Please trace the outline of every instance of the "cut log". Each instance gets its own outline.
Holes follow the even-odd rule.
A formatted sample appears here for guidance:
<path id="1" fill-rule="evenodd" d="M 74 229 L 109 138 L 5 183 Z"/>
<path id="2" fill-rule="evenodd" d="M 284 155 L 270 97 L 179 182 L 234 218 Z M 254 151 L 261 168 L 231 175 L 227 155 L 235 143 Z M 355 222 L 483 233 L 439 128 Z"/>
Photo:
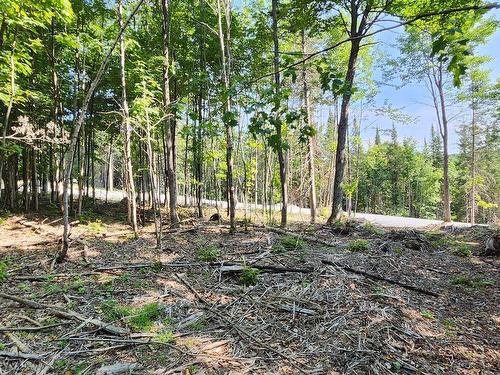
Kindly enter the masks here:
<path id="1" fill-rule="evenodd" d="M 323 264 L 331 265 L 345 270 L 349 272 L 364 276 L 365 277 L 380 281 L 386 282 L 390 284 L 396 285 L 406 289 L 411 290 L 423 294 L 435 297 L 439 296 L 437 293 L 410 285 L 394 280 L 385 278 L 381 276 L 369 273 L 364 271 L 351 268 L 351 267 L 335 263 L 331 261 L 326 260 L 322 260 Z"/>

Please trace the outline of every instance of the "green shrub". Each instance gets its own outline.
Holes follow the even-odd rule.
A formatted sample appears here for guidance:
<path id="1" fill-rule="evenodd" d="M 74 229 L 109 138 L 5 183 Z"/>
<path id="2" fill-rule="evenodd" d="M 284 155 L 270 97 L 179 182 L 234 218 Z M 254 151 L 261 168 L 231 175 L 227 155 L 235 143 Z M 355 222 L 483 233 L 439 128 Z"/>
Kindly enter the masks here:
<path id="1" fill-rule="evenodd" d="M 240 282 L 245 285 L 255 285 L 257 282 L 261 271 L 258 269 L 250 267 L 245 267 L 242 271 L 240 277 Z"/>
<path id="2" fill-rule="evenodd" d="M 368 250 L 369 246 L 369 241 L 362 239 L 359 239 L 351 241 L 348 244 L 347 249 L 352 252 L 363 252 Z"/>
<path id="3" fill-rule="evenodd" d="M 211 262 L 216 260 L 220 255 L 220 250 L 215 245 L 211 245 L 204 248 L 202 248 L 198 249 L 197 254 L 197 259 L 202 261 Z"/>

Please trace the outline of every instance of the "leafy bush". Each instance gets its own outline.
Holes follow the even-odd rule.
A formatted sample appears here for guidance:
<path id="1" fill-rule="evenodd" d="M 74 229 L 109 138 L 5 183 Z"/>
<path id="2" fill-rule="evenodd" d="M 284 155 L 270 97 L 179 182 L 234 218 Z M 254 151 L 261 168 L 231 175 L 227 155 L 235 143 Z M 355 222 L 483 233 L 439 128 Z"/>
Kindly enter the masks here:
<path id="1" fill-rule="evenodd" d="M 242 271 L 241 275 L 240 276 L 240 282 L 245 285 L 255 285 L 257 282 L 261 271 L 258 269 L 250 267 L 245 267 Z"/>
<path id="2" fill-rule="evenodd" d="M 198 249 L 197 254 L 197 259 L 198 259 L 202 261 L 211 262 L 216 260 L 220 255 L 220 250 L 214 245 L 210 245 L 210 246 L 203 248 Z"/>
<path id="3" fill-rule="evenodd" d="M 349 251 L 356 252 L 363 252 L 368 250 L 369 246 L 369 241 L 361 239 L 357 239 L 349 242 L 347 248 Z"/>

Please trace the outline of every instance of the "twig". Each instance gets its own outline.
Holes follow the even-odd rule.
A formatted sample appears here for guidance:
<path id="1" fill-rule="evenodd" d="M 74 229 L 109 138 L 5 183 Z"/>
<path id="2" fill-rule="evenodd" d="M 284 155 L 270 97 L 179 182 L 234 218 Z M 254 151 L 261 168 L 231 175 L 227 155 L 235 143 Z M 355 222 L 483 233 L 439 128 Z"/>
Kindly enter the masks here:
<path id="1" fill-rule="evenodd" d="M 281 351 L 267 345 L 263 343 L 252 335 L 237 325 L 231 320 L 225 316 L 220 312 L 212 307 L 210 303 L 203 298 L 189 283 L 178 274 L 174 274 L 178 280 L 180 280 L 207 308 L 211 312 L 227 324 L 238 332 L 241 338 L 252 341 L 256 344 L 261 348 L 272 352 L 278 355 L 286 360 L 294 367 L 302 373 L 307 375 L 307 372 L 303 369 L 301 364 Z"/>
<path id="2" fill-rule="evenodd" d="M 348 266 L 343 265 L 339 264 L 326 260 L 322 260 L 322 263 L 329 265 L 335 266 L 350 272 L 370 278 L 375 280 L 387 282 L 387 283 L 399 286 L 404 288 L 410 290 L 423 294 L 429 295 L 435 297 L 440 297 L 437 293 L 427 290 L 426 290 L 394 280 L 385 278 L 381 276 L 365 272 L 365 271 L 354 269 Z"/>
<path id="3" fill-rule="evenodd" d="M 12 332 L 21 331 L 32 332 L 41 331 L 55 327 L 68 324 L 71 322 L 60 322 L 62 323 L 58 323 L 44 326 L 34 327 L 1 327 L 0 325 L 0 332 Z"/>

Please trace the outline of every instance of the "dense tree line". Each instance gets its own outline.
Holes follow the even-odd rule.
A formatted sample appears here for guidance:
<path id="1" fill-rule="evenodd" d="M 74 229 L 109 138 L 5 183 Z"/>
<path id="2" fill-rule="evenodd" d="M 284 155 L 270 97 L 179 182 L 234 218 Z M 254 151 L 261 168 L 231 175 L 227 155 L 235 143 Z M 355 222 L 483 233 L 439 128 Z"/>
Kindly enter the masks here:
<path id="1" fill-rule="evenodd" d="M 487 11 L 498 5 L 463 0 L 418 1 L 387 0 L 381 1 L 260 0 L 233 4 L 231 0 L 116 0 L 5 0 L 0 6 L 0 112 L 2 135 L 0 148 L 1 208 L 37 210 L 41 196 L 63 210 L 66 227 L 64 245 L 67 250 L 70 217 L 79 215 L 94 202 L 97 188 L 126 190 L 128 219 L 136 232 L 138 211 L 152 209 L 160 247 L 163 204 L 168 210 L 168 225 L 178 226 L 177 205 L 194 204 L 198 216 L 203 216 L 203 198 L 225 203 L 230 224 L 234 230 L 237 201 L 249 207 L 263 207 L 267 219 L 274 220 L 274 205 L 281 207 L 281 225 L 287 225 L 288 204 L 311 208 L 311 222 L 323 215 L 331 223 L 339 218 L 342 211 L 358 211 L 482 222 L 497 221 L 500 188 L 498 87 L 483 68 L 485 59 L 474 52 L 496 30 L 496 22 L 488 18 Z M 363 136 L 367 115 L 353 116 L 353 107 L 371 108 L 377 87 L 372 76 L 377 35 L 394 27 L 404 30 L 400 58 L 383 63 L 392 69 L 386 77 L 425 81 L 436 112 L 436 126 L 422 150 L 410 139 L 398 139 L 396 126 L 389 138 L 378 131 L 374 140 Z M 459 154 L 449 155 L 449 101 L 461 103 Z M 394 110 L 384 109 L 395 124 L 403 120 Z M 327 120 L 317 115 L 322 107 L 331 110 Z"/>

